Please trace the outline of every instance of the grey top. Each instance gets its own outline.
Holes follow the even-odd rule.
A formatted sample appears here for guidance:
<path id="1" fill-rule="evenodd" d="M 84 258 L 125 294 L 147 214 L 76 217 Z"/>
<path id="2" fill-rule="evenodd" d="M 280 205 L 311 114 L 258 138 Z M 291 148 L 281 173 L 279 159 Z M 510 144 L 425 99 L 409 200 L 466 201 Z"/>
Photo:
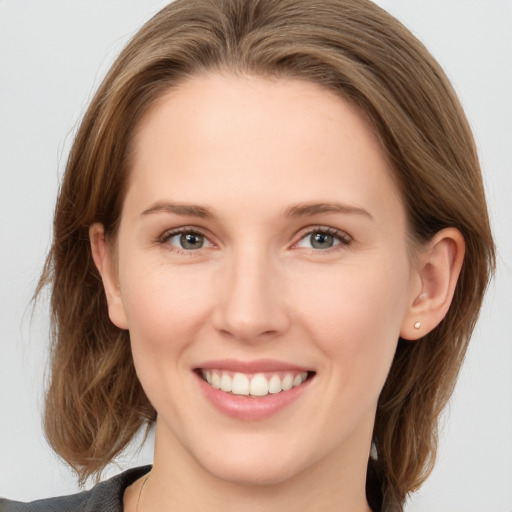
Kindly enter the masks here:
<path id="1" fill-rule="evenodd" d="M 71 495 L 53 498 L 39 500 L 27 503 L 9 500 L 0 498 L 0 512 L 123 512 L 123 497 L 125 489 L 143 475 L 149 472 L 152 466 L 142 466 L 128 470 L 108 480 L 99 483 L 90 490 Z"/>
<path id="2" fill-rule="evenodd" d="M 123 512 L 123 497 L 125 489 L 142 476 L 150 471 L 152 466 L 149 465 L 130 469 L 106 481 L 99 483 L 90 490 L 71 495 L 34 501 L 26 503 L 4 499 L 0 498 L 0 512 Z M 375 512 L 383 511 L 382 504 L 382 496 L 380 486 L 372 471 L 370 471 L 372 485 L 367 482 L 367 496 L 371 509 Z"/>

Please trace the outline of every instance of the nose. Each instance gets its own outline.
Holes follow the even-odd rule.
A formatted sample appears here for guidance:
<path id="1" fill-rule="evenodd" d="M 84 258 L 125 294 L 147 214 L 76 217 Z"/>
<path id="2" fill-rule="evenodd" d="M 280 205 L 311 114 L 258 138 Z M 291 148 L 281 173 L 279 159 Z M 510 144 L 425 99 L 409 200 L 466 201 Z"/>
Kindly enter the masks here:
<path id="1" fill-rule="evenodd" d="M 256 342 L 266 339 L 272 339 L 282 334 L 288 329 L 290 321 L 288 309 L 286 305 L 286 288 L 283 274 L 279 269 L 279 264 L 273 261 L 269 256 L 255 250 L 245 251 L 237 256 L 232 257 L 218 277 L 217 288 L 219 292 L 213 319 L 215 328 L 224 335 L 246 342 Z"/>

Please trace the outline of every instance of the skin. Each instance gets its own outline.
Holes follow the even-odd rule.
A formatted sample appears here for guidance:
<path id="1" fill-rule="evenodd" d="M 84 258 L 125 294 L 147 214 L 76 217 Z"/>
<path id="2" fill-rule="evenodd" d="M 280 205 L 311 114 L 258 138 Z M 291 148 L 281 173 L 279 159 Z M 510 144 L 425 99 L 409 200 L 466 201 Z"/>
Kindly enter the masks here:
<path id="1" fill-rule="evenodd" d="M 92 225 L 90 233 L 94 258 L 103 278 L 112 322 L 130 332 L 133 355 L 139 379 L 158 413 L 154 465 L 146 484 L 140 480 L 125 492 L 125 510 L 143 510 L 217 510 L 230 511 L 335 510 L 368 511 L 364 488 L 377 400 L 389 370 L 399 336 L 412 340 L 420 338 L 440 321 L 448 309 L 464 253 L 463 239 L 455 229 L 442 230 L 426 246 L 411 250 L 404 207 L 392 178 L 393 172 L 371 127 L 352 105 L 312 83 L 288 79 L 272 80 L 216 73 L 193 78 L 163 96 L 137 127 L 134 145 L 135 153 L 116 244 L 106 244 L 101 224 Z M 252 422 L 230 417 L 216 410 L 200 390 L 194 369 L 205 361 L 229 358 L 246 361 L 270 358 L 310 369 L 315 374 L 299 398 L 268 418 Z M 200 248 L 184 249 L 175 230 L 180 228 L 205 236 Z M 311 234 L 330 229 L 332 247 L 313 248 Z M 163 204 L 194 205 L 195 209 L 162 208 Z M 327 204 L 343 208 L 309 208 L 314 204 Z M 199 216 L 197 207 L 208 210 L 209 216 Z"/>

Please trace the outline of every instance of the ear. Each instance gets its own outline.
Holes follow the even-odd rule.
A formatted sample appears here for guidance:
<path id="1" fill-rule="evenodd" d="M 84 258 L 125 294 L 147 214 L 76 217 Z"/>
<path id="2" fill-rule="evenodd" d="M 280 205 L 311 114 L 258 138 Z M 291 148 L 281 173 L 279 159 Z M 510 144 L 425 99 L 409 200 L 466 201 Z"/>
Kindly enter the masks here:
<path id="1" fill-rule="evenodd" d="M 451 304 L 462 266 L 465 250 L 465 243 L 462 234 L 455 228 L 446 228 L 437 233 L 427 244 L 424 250 L 418 255 L 416 273 L 418 285 L 412 294 L 409 308 L 401 328 L 400 336 L 407 340 L 416 340 L 422 337 L 435 328 L 445 316 Z"/>
<path id="2" fill-rule="evenodd" d="M 99 223 L 95 223 L 89 227 L 89 236 L 93 258 L 96 266 L 101 276 L 107 300 L 109 316 L 112 322 L 118 327 L 122 329 L 127 329 L 127 320 L 118 280 L 117 267 L 115 263 L 114 249 L 105 238 L 103 225 Z"/>

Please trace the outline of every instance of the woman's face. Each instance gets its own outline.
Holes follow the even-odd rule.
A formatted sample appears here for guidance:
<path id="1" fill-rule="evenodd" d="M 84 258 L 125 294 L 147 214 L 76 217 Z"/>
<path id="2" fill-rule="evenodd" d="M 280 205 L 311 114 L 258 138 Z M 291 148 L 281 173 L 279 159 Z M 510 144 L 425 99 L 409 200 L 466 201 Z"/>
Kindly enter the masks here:
<path id="1" fill-rule="evenodd" d="M 402 327 L 411 320 L 409 310 L 420 285 L 408 251 L 405 214 L 384 153 L 369 125 L 350 104 L 309 82 L 287 79 L 273 80 L 217 74 L 193 78 L 167 94 L 141 121 L 134 142 L 134 159 L 120 224 L 109 293 L 110 317 L 119 326 L 129 330 L 137 373 L 144 389 L 158 413 L 156 459 L 163 453 L 221 479 L 242 483 L 269 483 L 283 481 L 306 470 L 330 471 L 334 466 L 363 460 L 361 471 L 365 470 L 378 397 L 387 376 Z"/>

